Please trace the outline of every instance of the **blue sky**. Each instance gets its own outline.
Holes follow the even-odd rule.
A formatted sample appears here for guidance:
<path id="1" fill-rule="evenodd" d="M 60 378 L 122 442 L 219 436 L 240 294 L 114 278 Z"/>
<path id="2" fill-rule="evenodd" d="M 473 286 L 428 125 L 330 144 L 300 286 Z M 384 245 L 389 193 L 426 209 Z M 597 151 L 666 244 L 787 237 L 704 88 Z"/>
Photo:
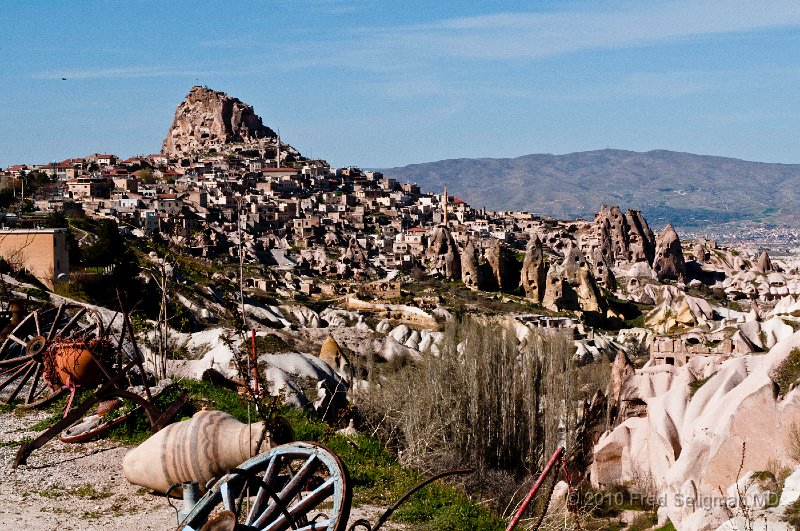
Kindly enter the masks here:
<path id="1" fill-rule="evenodd" d="M 41 163 L 100 151 L 125 156 L 158 152 L 177 105 L 193 85 L 202 84 L 246 100 L 292 146 L 337 165 L 381 167 L 460 157 L 506 157 L 534 153 L 564 153 L 610 147 L 635 150 L 668 149 L 775 162 L 800 163 L 800 3 L 793 1 L 753 2 L 691 0 L 684 2 L 539 1 L 535 2 L 311 0 L 234 2 L 202 1 L 95 1 L 3 0 L 0 4 L 0 167 L 15 163 Z"/>

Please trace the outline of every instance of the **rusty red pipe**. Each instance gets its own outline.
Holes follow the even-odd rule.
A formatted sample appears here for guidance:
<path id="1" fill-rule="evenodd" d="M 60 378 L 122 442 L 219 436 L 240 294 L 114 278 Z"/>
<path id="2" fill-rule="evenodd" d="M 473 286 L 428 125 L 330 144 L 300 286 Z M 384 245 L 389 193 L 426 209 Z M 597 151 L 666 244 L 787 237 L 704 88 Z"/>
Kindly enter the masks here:
<path id="1" fill-rule="evenodd" d="M 548 463 L 531 489 L 506 529 L 506 531 L 511 531 L 515 529 L 521 519 L 523 514 L 541 486 L 554 466 L 562 456 L 564 452 L 564 447 L 559 447 L 553 455 Z"/>

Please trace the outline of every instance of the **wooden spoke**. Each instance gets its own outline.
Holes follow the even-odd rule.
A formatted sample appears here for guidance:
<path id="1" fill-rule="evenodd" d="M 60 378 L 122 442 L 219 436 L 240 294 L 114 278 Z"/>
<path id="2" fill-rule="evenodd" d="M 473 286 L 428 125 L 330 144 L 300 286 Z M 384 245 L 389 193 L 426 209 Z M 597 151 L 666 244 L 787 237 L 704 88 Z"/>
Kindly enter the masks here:
<path id="1" fill-rule="evenodd" d="M 65 308 L 65 307 L 62 303 L 57 309 L 51 325 L 47 337 L 48 341 L 53 339 L 58 325 Z"/>
<path id="2" fill-rule="evenodd" d="M 297 503 L 288 509 L 288 511 L 292 517 L 304 515 L 317 506 L 330 496 L 334 490 L 334 479 L 330 478 L 316 489 L 303 498 Z M 263 529 L 266 531 L 281 531 L 289 528 L 291 524 L 284 514 L 280 514 L 273 523 Z M 318 527 L 318 529 L 324 529 L 324 527 Z"/>
<path id="3" fill-rule="evenodd" d="M 7 386 L 13 381 L 21 374 L 25 372 L 31 365 L 36 362 L 30 361 L 23 364 L 18 367 L 12 374 L 12 375 L 5 380 L 0 384 L 0 390 L 4 389 Z"/>
<path id="4" fill-rule="evenodd" d="M 181 524 L 181 529 L 200 529 L 212 519 L 212 515 L 224 510 L 236 514 L 237 530 L 287 531 L 293 529 L 328 531 L 345 531 L 347 524 L 352 494 L 346 469 L 340 459 L 324 446 L 313 443 L 298 442 L 285 445 L 253 458 L 234 469 L 207 492 Z M 249 502 L 250 509 L 245 518 L 243 507 Z"/>
<path id="5" fill-rule="evenodd" d="M 33 378 L 31 385 L 25 400 L 25 404 L 31 404 L 33 401 L 36 395 L 37 388 L 39 385 L 43 369 L 43 363 L 37 363 L 36 367 L 36 371 Z"/>
<path id="6" fill-rule="evenodd" d="M 19 382 L 12 392 L 6 400 L 8 403 L 12 403 L 27 382 L 32 376 L 36 370 L 38 363 L 34 362 L 29 364 L 29 368 L 20 379 Z"/>
<path id="7" fill-rule="evenodd" d="M 268 487 L 273 484 L 277 470 L 279 469 L 281 461 L 281 456 L 275 456 L 269 463 L 263 478 L 263 482 L 258 491 L 256 498 L 246 521 L 247 526 L 253 524 L 254 519 L 258 516 L 271 500 L 270 495 L 274 495 L 274 492 L 268 492 Z"/>
<path id="8" fill-rule="evenodd" d="M 16 365 L 27 360 L 32 360 L 36 355 L 30 354 L 31 355 L 26 355 L 8 359 L 4 360 L 0 360 L 0 367 L 11 365 Z"/>
<path id="9" fill-rule="evenodd" d="M 86 312 L 86 308 L 81 307 L 75 314 L 59 331 L 59 334 L 63 336 L 67 336 L 69 331 L 78 321 Z"/>
<path id="10" fill-rule="evenodd" d="M 11 340 L 22 346 L 23 348 L 27 346 L 26 342 L 19 338 L 13 334 L 9 334 L 7 338 Z"/>

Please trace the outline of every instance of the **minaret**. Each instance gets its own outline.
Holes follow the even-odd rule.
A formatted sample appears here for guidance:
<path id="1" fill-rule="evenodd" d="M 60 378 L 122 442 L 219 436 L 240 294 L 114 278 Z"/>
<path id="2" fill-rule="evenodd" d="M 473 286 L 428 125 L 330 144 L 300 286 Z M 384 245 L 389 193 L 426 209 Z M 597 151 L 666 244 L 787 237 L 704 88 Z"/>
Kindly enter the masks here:
<path id="1" fill-rule="evenodd" d="M 447 188 L 445 183 L 444 187 L 443 200 L 443 222 L 445 226 L 446 227 L 448 223 L 448 214 L 447 209 L 448 201 Z"/>

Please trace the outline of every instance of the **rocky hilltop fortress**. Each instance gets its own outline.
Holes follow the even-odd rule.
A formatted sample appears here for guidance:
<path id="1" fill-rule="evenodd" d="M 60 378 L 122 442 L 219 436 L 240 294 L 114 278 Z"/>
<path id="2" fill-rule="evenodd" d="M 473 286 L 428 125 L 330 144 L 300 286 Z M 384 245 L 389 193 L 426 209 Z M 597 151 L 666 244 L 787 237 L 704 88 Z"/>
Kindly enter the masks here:
<path id="1" fill-rule="evenodd" d="M 268 148 L 273 157 L 277 159 L 278 139 L 277 134 L 263 123 L 262 119 L 254 112 L 253 107 L 223 92 L 216 91 L 203 86 L 194 86 L 184 100 L 177 108 L 173 122 L 162 145 L 162 154 L 172 158 L 179 159 L 216 152 L 233 151 L 232 146 L 236 145 L 236 150 L 256 150 L 263 156 Z M 291 146 L 281 145 L 288 153 L 297 154 Z"/>

